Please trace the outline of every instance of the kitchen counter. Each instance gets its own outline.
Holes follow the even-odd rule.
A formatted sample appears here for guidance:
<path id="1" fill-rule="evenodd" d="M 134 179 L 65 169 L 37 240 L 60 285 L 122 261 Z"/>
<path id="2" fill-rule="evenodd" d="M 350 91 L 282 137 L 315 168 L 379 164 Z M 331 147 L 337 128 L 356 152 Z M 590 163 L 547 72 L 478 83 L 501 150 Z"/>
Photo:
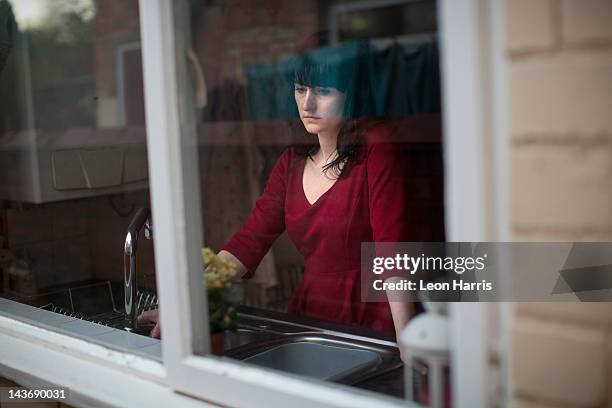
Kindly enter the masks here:
<path id="1" fill-rule="evenodd" d="M 227 333 L 224 346 L 228 357 L 234 357 L 241 347 L 264 341 L 277 340 L 285 336 L 306 333 L 345 339 L 363 344 L 368 343 L 391 350 L 391 353 L 396 353 L 392 333 L 381 333 L 362 327 L 315 320 L 304 317 L 246 307 L 240 307 L 238 311 L 238 330 L 249 330 L 248 337 Z M 0 298 L 0 314 L 1 314 L 79 338 L 99 343 L 112 348 L 161 361 L 161 341 L 92 322 L 34 307 L 4 298 Z M 392 368 L 374 376 L 348 384 L 355 387 L 397 397 L 403 398 L 403 366 L 396 364 Z"/>

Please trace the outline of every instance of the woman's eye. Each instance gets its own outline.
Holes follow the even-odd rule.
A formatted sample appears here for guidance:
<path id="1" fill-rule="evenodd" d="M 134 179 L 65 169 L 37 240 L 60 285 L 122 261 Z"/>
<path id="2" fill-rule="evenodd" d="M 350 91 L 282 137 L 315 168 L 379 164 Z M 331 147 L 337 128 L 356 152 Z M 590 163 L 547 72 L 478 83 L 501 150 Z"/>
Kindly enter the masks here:
<path id="1" fill-rule="evenodd" d="M 306 88 L 304 87 L 300 87 L 296 86 L 295 88 L 295 92 L 300 93 L 304 93 L 306 92 Z"/>
<path id="2" fill-rule="evenodd" d="M 317 94 L 322 95 L 327 95 L 331 94 L 332 90 L 329 88 L 316 88 L 315 90 Z"/>

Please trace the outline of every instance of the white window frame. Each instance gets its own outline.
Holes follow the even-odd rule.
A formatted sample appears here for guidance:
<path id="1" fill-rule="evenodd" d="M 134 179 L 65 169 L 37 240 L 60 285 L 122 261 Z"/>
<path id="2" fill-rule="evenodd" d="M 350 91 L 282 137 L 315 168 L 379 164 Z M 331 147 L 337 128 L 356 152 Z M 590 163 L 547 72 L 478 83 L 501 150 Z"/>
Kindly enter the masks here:
<path id="1" fill-rule="evenodd" d="M 447 212 L 449 240 L 466 241 L 494 240 L 502 235 L 489 233 L 504 222 L 489 192 L 491 185 L 506 186 L 490 180 L 505 174 L 499 163 L 491 178 L 485 169 L 491 164 L 484 161 L 485 153 L 503 153 L 504 133 L 498 132 L 492 142 L 487 142 L 485 134 L 495 133 L 496 120 L 488 118 L 491 113 L 499 114 L 492 94 L 498 90 L 491 81 L 497 67 L 492 61 L 496 35 L 490 42 L 482 43 L 482 36 L 497 28 L 489 23 L 500 10 L 489 1 L 441 1 L 441 19 L 443 47 L 445 82 L 445 138 L 447 189 Z M 167 296 L 178 299 L 162 317 L 171 324 L 163 326 L 165 362 L 173 385 L 181 391 L 224 404 L 241 406 L 255 403 L 281 405 L 303 402 L 323 406 L 359 406 L 373 404 L 381 406 L 380 398 L 353 397 L 358 393 L 350 393 L 233 362 L 195 355 L 189 348 L 190 327 L 180 323 L 176 316 L 190 316 L 190 310 L 184 297 L 189 271 L 183 268 L 190 263 L 195 263 L 198 251 L 189 252 L 184 242 L 201 228 L 199 223 L 180 219 L 180 207 L 187 213 L 198 213 L 199 203 L 192 194 L 197 191 L 196 183 L 181 189 L 183 179 L 169 179 L 168 174 L 182 174 L 181 159 L 175 156 L 181 151 L 181 139 L 170 140 L 159 133 L 159 138 L 170 144 L 162 149 L 152 149 L 151 161 L 157 163 L 151 177 L 157 177 L 154 188 L 162 178 L 166 181 L 163 193 L 153 190 L 153 202 L 170 201 L 159 216 L 170 224 L 164 227 L 164 242 L 157 241 L 158 245 L 168 248 L 174 244 L 177 248 L 176 255 L 158 254 L 164 265 L 159 264 L 157 270 L 174 270 L 176 275 L 171 279 L 158 276 L 162 288 L 161 299 Z M 486 327 L 486 311 L 481 303 L 453 305 L 452 311 L 454 320 L 453 334 L 456 339 L 454 353 L 454 379 L 461 378 L 461 384 L 455 381 L 457 406 L 484 407 L 486 403 Z M 169 41 L 174 32 L 170 6 L 161 0 L 141 2 L 141 10 L 145 58 L 159 57 L 147 65 L 165 66 L 167 70 L 144 88 L 167 92 L 158 94 L 146 103 L 164 105 L 165 115 L 147 115 L 155 118 L 155 124 L 150 123 L 148 136 L 155 136 L 153 129 L 170 134 L 180 134 L 178 105 L 167 106 L 167 102 L 178 100 L 179 86 L 171 60 L 163 57 L 171 54 L 173 41 Z M 165 43 L 145 43 L 155 35 L 145 35 L 148 28 L 162 33 Z M 172 333 L 180 333 L 176 341 L 168 336 Z"/>
<path id="2" fill-rule="evenodd" d="M 484 241 L 505 242 L 510 241 L 508 147 L 506 74 L 503 0 L 442 0 L 439 5 L 444 114 L 445 190 L 447 241 L 480 242 Z M 507 391 L 510 387 L 509 346 L 506 334 L 509 330 L 512 310 L 510 303 L 455 303 L 450 306 L 452 347 L 451 355 L 453 403 L 456 407 L 485 407 L 494 405 L 509 406 Z M 498 344 L 489 344 L 490 330 L 487 323 L 491 313 L 497 314 L 499 321 Z M 500 362 L 497 375 L 490 375 L 489 358 L 492 351 L 497 353 Z M 500 276 L 501 285 L 508 285 L 508 277 Z"/>
<path id="3" fill-rule="evenodd" d="M 338 385 L 304 380 L 228 359 L 196 355 L 209 350 L 208 325 L 204 320 L 193 326 L 191 310 L 203 310 L 204 299 L 195 300 L 187 293 L 194 284 L 201 284 L 199 245 L 202 241 L 196 165 L 195 133 L 181 115 L 179 89 L 176 72 L 181 69 L 173 55 L 181 48 L 173 28 L 172 2 L 165 0 L 140 0 L 140 6 L 151 195 L 156 236 L 155 244 L 156 266 L 163 324 L 163 364 L 110 349 L 4 317 L 0 317 L 0 376 L 16 379 L 29 386 L 57 385 L 72 387 L 74 397 L 66 403 L 96 406 L 140 406 L 152 400 L 145 395 L 153 395 L 158 405 L 204 406 L 202 402 L 171 391 L 176 390 L 218 404 L 233 406 L 411 406 L 395 399 Z M 508 188 L 506 135 L 504 117 L 506 99 L 501 40 L 503 14 L 500 0 L 439 0 L 444 86 L 444 134 L 447 237 L 449 241 L 506 240 L 508 220 L 506 205 Z M 452 306 L 453 361 L 454 407 L 487 407 L 486 327 L 485 320 L 487 311 L 484 304 L 458 304 Z M 86 381 L 74 375 L 74 367 L 96 379 Z M 483 48 L 482 36 L 491 33 L 491 40 Z M 494 158 L 494 163 L 485 163 L 485 153 Z"/>

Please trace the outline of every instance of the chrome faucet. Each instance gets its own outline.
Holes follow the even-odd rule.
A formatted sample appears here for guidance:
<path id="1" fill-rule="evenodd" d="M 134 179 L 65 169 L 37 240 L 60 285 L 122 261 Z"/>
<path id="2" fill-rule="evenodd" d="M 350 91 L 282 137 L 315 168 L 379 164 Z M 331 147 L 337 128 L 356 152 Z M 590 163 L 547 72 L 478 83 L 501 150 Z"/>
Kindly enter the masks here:
<path id="1" fill-rule="evenodd" d="M 136 213 L 129 225 L 125 241 L 124 250 L 124 283 L 125 305 L 125 330 L 130 331 L 137 329 L 137 280 L 136 257 L 139 234 L 144 226 L 145 236 L 148 240 L 152 238 L 152 231 L 151 214 L 149 208 L 140 208 Z"/>

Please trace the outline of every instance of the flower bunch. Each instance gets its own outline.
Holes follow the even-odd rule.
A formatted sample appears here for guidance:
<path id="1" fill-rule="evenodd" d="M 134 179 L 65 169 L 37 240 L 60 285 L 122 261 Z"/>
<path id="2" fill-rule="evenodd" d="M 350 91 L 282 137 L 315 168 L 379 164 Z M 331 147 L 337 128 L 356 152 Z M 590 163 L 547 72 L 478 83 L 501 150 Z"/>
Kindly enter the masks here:
<path id="1" fill-rule="evenodd" d="M 232 263 L 223 261 L 209 248 L 203 248 L 202 253 L 205 269 L 204 274 L 205 286 L 209 289 L 227 288 L 231 286 L 234 280 L 236 273 L 235 265 Z"/>
<path id="2" fill-rule="evenodd" d="M 209 318 L 211 333 L 215 333 L 234 328 L 237 315 L 236 307 L 241 303 L 243 294 L 241 285 L 235 281 L 236 270 L 234 264 L 222 260 L 209 248 L 202 248 L 202 255 L 205 269 L 203 274 L 204 284 L 207 289 L 208 296 Z"/>

